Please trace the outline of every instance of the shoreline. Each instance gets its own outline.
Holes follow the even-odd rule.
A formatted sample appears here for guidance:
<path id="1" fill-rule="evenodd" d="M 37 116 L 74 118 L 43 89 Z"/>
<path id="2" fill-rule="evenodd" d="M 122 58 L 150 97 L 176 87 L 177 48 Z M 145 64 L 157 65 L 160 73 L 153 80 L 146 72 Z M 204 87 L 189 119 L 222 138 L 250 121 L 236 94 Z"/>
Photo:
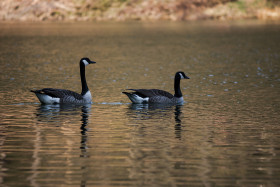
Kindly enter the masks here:
<path id="1" fill-rule="evenodd" d="M 167 0 L 163 1 L 151 0 L 114 0 L 110 1 L 98 0 L 93 1 L 61 0 L 50 0 L 46 2 L 40 2 L 37 0 L 26 0 L 22 2 L 11 0 L 3 0 L 0 3 L 0 21 L 3 22 L 9 21 L 20 22 L 30 21 L 35 22 L 47 21 L 54 22 L 67 22 L 90 21 L 115 21 L 119 22 L 126 21 L 186 21 L 209 20 L 220 20 L 224 21 L 233 20 L 249 20 L 253 19 L 258 20 L 267 20 L 280 21 L 280 2 L 271 3 L 274 1 L 264 0 L 209 0 L 205 1 L 201 0 Z"/>

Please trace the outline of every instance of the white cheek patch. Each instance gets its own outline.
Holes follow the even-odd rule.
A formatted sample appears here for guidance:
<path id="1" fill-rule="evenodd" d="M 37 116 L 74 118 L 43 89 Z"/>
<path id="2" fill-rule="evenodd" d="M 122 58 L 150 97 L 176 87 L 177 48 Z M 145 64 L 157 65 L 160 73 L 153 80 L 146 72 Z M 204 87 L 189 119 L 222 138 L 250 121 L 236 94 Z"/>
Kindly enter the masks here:
<path id="1" fill-rule="evenodd" d="M 184 79 L 184 77 L 180 72 L 179 75 L 180 73 L 180 78 L 183 79 Z"/>
<path id="2" fill-rule="evenodd" d="M 83 60 L 83 62 L 85 66 L 89 65 L 89 63 L 85 60 Z"/>

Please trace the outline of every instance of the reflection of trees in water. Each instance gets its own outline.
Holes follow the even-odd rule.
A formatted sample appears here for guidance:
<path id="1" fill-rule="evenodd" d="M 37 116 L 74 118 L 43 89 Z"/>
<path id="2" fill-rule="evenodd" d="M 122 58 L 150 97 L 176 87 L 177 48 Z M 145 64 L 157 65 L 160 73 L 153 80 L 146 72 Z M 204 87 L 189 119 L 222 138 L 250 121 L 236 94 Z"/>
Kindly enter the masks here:
<path id="1" fill-rule="evenodd" d="M 87 105 L 41 105 L 38 107 L 35 115 L 39 124 L 43 123 L 45 127 L 45 125 L 50 125 L 54 124 L 56 126 L 60 126 L 68 122 L 71 123 L 74 116 L 81 115 L 81 120 L 80 128 L 81 132 L 80 151 L 81 149 L 80 157 L 88 158 L 89 156 L 87 152 L 88 147 L 87 144 L 88 137 L 87 134 L 88 129 L 87 127 L 91 109 L 91 104 Z M 33 155 L 34 160 L 32 166 L 33 173 L 28 179 L 30 183 L 36 186 L 38 185 L 36 179 L 38 174 L 37 170 L 40 168 L 41 162 L 45 162 L 42 157 L 41 159 L 39 153 L 42 148 L 41 143 L 44 138 L 42 134 L 41 135 L 42 130 L 41 130 L 39 125 L 36 125 L 36 136 L 35 147 Z M 81 182 L 81 186 L 86 186 L 87 178 L 87 160 L 83 160 L 80 166 L 82 173 Z M 76 163 L 65 163 L 73 165 Z"/>
<path id="2" fill-rule="evenodd" d="M 175 123 L 174 126 L 175 136 L 176 138 L 181 139 L 181 128 L 182 130 L 181 123 L 181 118 L 182 110 L 181 112 L 182 105 L 159 104 L 131 104 L 129 107 L 130 111 L 127 112 L 128 116 L 132 118 L 129 119 L 136 120 L 141 120 L 158 119 L 162 120 L 163 119 L 167 119 L 165 120 L 172 118 L 174 114 Z"/>

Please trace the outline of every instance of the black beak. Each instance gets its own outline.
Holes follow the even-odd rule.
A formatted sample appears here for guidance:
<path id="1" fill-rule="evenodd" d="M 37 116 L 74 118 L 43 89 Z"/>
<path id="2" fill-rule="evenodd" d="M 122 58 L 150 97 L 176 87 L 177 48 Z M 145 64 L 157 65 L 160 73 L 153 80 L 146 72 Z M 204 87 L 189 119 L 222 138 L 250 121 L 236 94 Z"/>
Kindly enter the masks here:
<path id="1" fill-rule="evenodd" d="M 189 77 L 185 75 L 186 76 L 183 78 L 187 79 L 191 79 Z"/>
<path id="2" fill-rule="evenodd" d="M 89 61 L 89 64 L 93 64 L 97 62 L 94 61 Z"/>

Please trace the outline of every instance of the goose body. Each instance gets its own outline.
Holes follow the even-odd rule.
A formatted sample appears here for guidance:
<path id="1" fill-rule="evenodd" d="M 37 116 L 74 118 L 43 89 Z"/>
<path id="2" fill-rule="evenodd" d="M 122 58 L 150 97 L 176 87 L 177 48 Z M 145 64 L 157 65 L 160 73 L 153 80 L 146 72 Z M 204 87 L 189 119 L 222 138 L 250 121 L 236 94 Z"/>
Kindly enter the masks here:
<path id="1" fill-rule="evenodd" d="M 70 90 L 63 89 L 45 88 L 38 90 L 31 90 L 31 92 L 34 92 L 42 104 L 67 104 L 65 103 L 72 104 L 84 104 L 91 103 L 92 101 L 91 93 L 88 88 L 85 76 L 85 66 L 89 65 L 90 64 L 97 63 L 87 58 L 82 58 L 80 61 L 80 74 L 82 87 L 82 91 L 81 94 L 74 92 Z"/>
<path id="2" fill-rule="evenodd" d="M 134 103 L 140 104 L 141 103 L 158 103 L 175 104 L 179 104 L 184 102 L 180 87 L 180 80 L 183 79 L 190 79 L 183 73 L 185 72 L 177 72 L 175 75 L 174 84 L 174 88 L 175 94 L 173 95 L 170 93 L 163 90 L 155 89 L 127 89 L 133 92 L 121 92 L 127 95 L 130 100 Z"/>

